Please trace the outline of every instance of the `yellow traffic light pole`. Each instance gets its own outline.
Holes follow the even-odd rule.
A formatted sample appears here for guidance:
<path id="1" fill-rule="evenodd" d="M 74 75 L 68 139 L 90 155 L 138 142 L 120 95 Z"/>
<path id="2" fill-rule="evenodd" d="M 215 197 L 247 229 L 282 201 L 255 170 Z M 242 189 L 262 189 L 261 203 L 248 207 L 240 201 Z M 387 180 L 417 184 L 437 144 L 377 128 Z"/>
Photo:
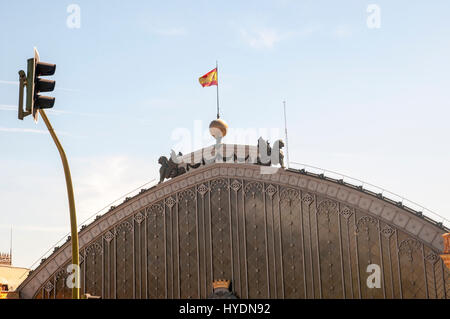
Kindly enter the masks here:
<path id="1" fill-rule="evenodd" d="M 21 121 L 27 116 L 32 114 L 37 123 L 37 110 L 39 111 L 60 154 L 64 170 L 67 189 L 70 213 L 72 254 L 72 275 L 74 280 L 72 290 L 72 299 L 80 299 L 80 278 L 79 255 L 78 237 L 75 205 L 72 181 L 67 158 L 65 152 L 50 123 L 43 108 L 52 108 L 55 99 L 50 97 L 35 95 L 40 92 L 46 92 L 53 91 L 55 85 L 55 81 L 50 81 L 46 80 L 40 81 L 39 76 L 44 76 L 53 75 L 57 65 L 40 62 L 38 50 L 34 47 L 34 58 L 27 59 L 28 71 L 28 75 L 22 70 L 19 71 L 19 102 L 18 117 Z M 24 99 L 24 89 L 26 85 L 27 91 L 26 111 L 23 109 Z"/>
<path id="2" fill-rule="evenodd" d="M 76 267 L 74 275 L 75 277 L 75 284 L 72 289 L 72 299 L 80 299 L 80 288 L 78 287 L 80 283 L 79 264 L 79 254 L 78 237 L 75 205 L 73 189 L 71 175 L 69 167 L 67 158 L 64 150 L 56 135 L 50 122 L 47 117 L 45 112 L 43 109 L 39 109 L 40 114 L 48 129 L 50 134 L 53 139 L 60 154 L 64 170 L 66 182 L 69 204 L 70 213 L 71 231 L 72 255 L 72 264 Z"/>

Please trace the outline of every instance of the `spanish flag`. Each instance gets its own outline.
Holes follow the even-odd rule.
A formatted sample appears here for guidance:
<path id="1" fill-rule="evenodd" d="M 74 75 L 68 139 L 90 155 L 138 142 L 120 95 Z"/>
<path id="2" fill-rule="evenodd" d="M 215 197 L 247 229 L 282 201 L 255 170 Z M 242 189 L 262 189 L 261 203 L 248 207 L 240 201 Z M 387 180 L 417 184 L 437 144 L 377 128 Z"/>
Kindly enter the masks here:
<path id="1" fill-rule="evenodd" d="M 217 86 L 218 85 L 217 76 L 217 68 L 215 68 L 201 77 L 200 76 L 199 81 L 202 86 L 203 87 L 207 87 L 215 85 Z"/>

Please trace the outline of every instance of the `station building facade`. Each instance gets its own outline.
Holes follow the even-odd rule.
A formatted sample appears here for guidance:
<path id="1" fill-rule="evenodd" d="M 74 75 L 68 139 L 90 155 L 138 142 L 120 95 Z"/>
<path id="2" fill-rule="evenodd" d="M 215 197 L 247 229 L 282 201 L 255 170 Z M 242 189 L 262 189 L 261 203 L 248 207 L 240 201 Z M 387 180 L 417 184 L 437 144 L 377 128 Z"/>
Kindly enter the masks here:
<path id="1" fill-rule="evenodd" d="M 450 232 L 447 228 L 422 214 L 382 196 L 353 185 L 303 170 L 281 169 L 265 175 L 260 166 L 253 163 L 223 162 L 217 161 L 187 171 L 140 193 L 107 212 L 79 232 L 81 277 L 81 292 L 108 299 L 135 298 L 209 298 L 214 289 L 214 283 L 228 283 L 221 286 L 238 298 L 304 298 L 309 299 L 332 298 L 348 299 L 373 298 L 415 298 L 450 299 L 450 272 L 439 255 L 444 251 L 443 234 Z M 71 290 L 66 286 L 67 275 L 66 268 L 71 262 L 70 240 L 57 249 L 32 272 L 18 289 L 21 298 L 53 299 L 71 297 Z M 378 268 L 380 277 L 378 282 L 369 278 Z"/>

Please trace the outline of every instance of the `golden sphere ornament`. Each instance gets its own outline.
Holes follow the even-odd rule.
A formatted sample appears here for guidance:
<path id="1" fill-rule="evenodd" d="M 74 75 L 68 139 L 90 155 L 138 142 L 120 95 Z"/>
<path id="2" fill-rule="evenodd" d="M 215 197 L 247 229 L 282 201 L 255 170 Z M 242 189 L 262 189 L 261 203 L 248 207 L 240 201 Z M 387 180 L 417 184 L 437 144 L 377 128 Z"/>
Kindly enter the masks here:
<path id="1" fill-rule="evenodd" d="M 228 124 L 224 121 L 221 119 L 218 119 L 214 120 L 210 123 L 209 128 L 210 134 L 217 140 L 218 140 L 226 136 L 228 129 Z"/>

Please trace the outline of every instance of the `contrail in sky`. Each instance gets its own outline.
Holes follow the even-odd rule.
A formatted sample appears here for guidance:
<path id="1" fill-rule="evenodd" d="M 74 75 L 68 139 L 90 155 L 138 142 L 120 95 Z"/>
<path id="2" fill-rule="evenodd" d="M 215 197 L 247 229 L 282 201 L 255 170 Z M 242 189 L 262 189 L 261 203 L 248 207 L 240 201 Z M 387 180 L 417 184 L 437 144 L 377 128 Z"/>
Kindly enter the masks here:
<path id="1" fill-rule="evenodd" d="M 48 132 L 44 130 L 33 129 L 21 128 L 12 128 L 0 127 L 0 132 L 19 133 L 32 133 L 43 134 L 47 134 Z"/>
<path id="2" fill-rule="evenodd" d="M 17 85 L 20 83 L 17 81 L 10 81 L 0 80 L 0 84 L 6 84 Z"/>
<path id="3" fill-rule="evenodd" d="M 46 113 L 54 114 L 57 115 L 61 115 L 65 114 L 72 115 L 84 116 L 93 117 L 101 117 L 105 116 L 101 114 L 87 113 L 79 112 L 75 112 L 60 110 L 47 110 Z M 18 106 L 2 104 L 0 104 L 0 111 L 13 111 L 17 112 L 18 108 Z"/>
<path id="4" fill-rule="evenodd" d="M 56 90 L 72 92 L 80 92 L 80 91 L 76 89 L 67 88 L 57 87 L 56 85 L 55 90 Z M 0 80 L 0 84 L 17 85 L 19 85 L 19 82 L 17 81 L 12 81 Z"/>

